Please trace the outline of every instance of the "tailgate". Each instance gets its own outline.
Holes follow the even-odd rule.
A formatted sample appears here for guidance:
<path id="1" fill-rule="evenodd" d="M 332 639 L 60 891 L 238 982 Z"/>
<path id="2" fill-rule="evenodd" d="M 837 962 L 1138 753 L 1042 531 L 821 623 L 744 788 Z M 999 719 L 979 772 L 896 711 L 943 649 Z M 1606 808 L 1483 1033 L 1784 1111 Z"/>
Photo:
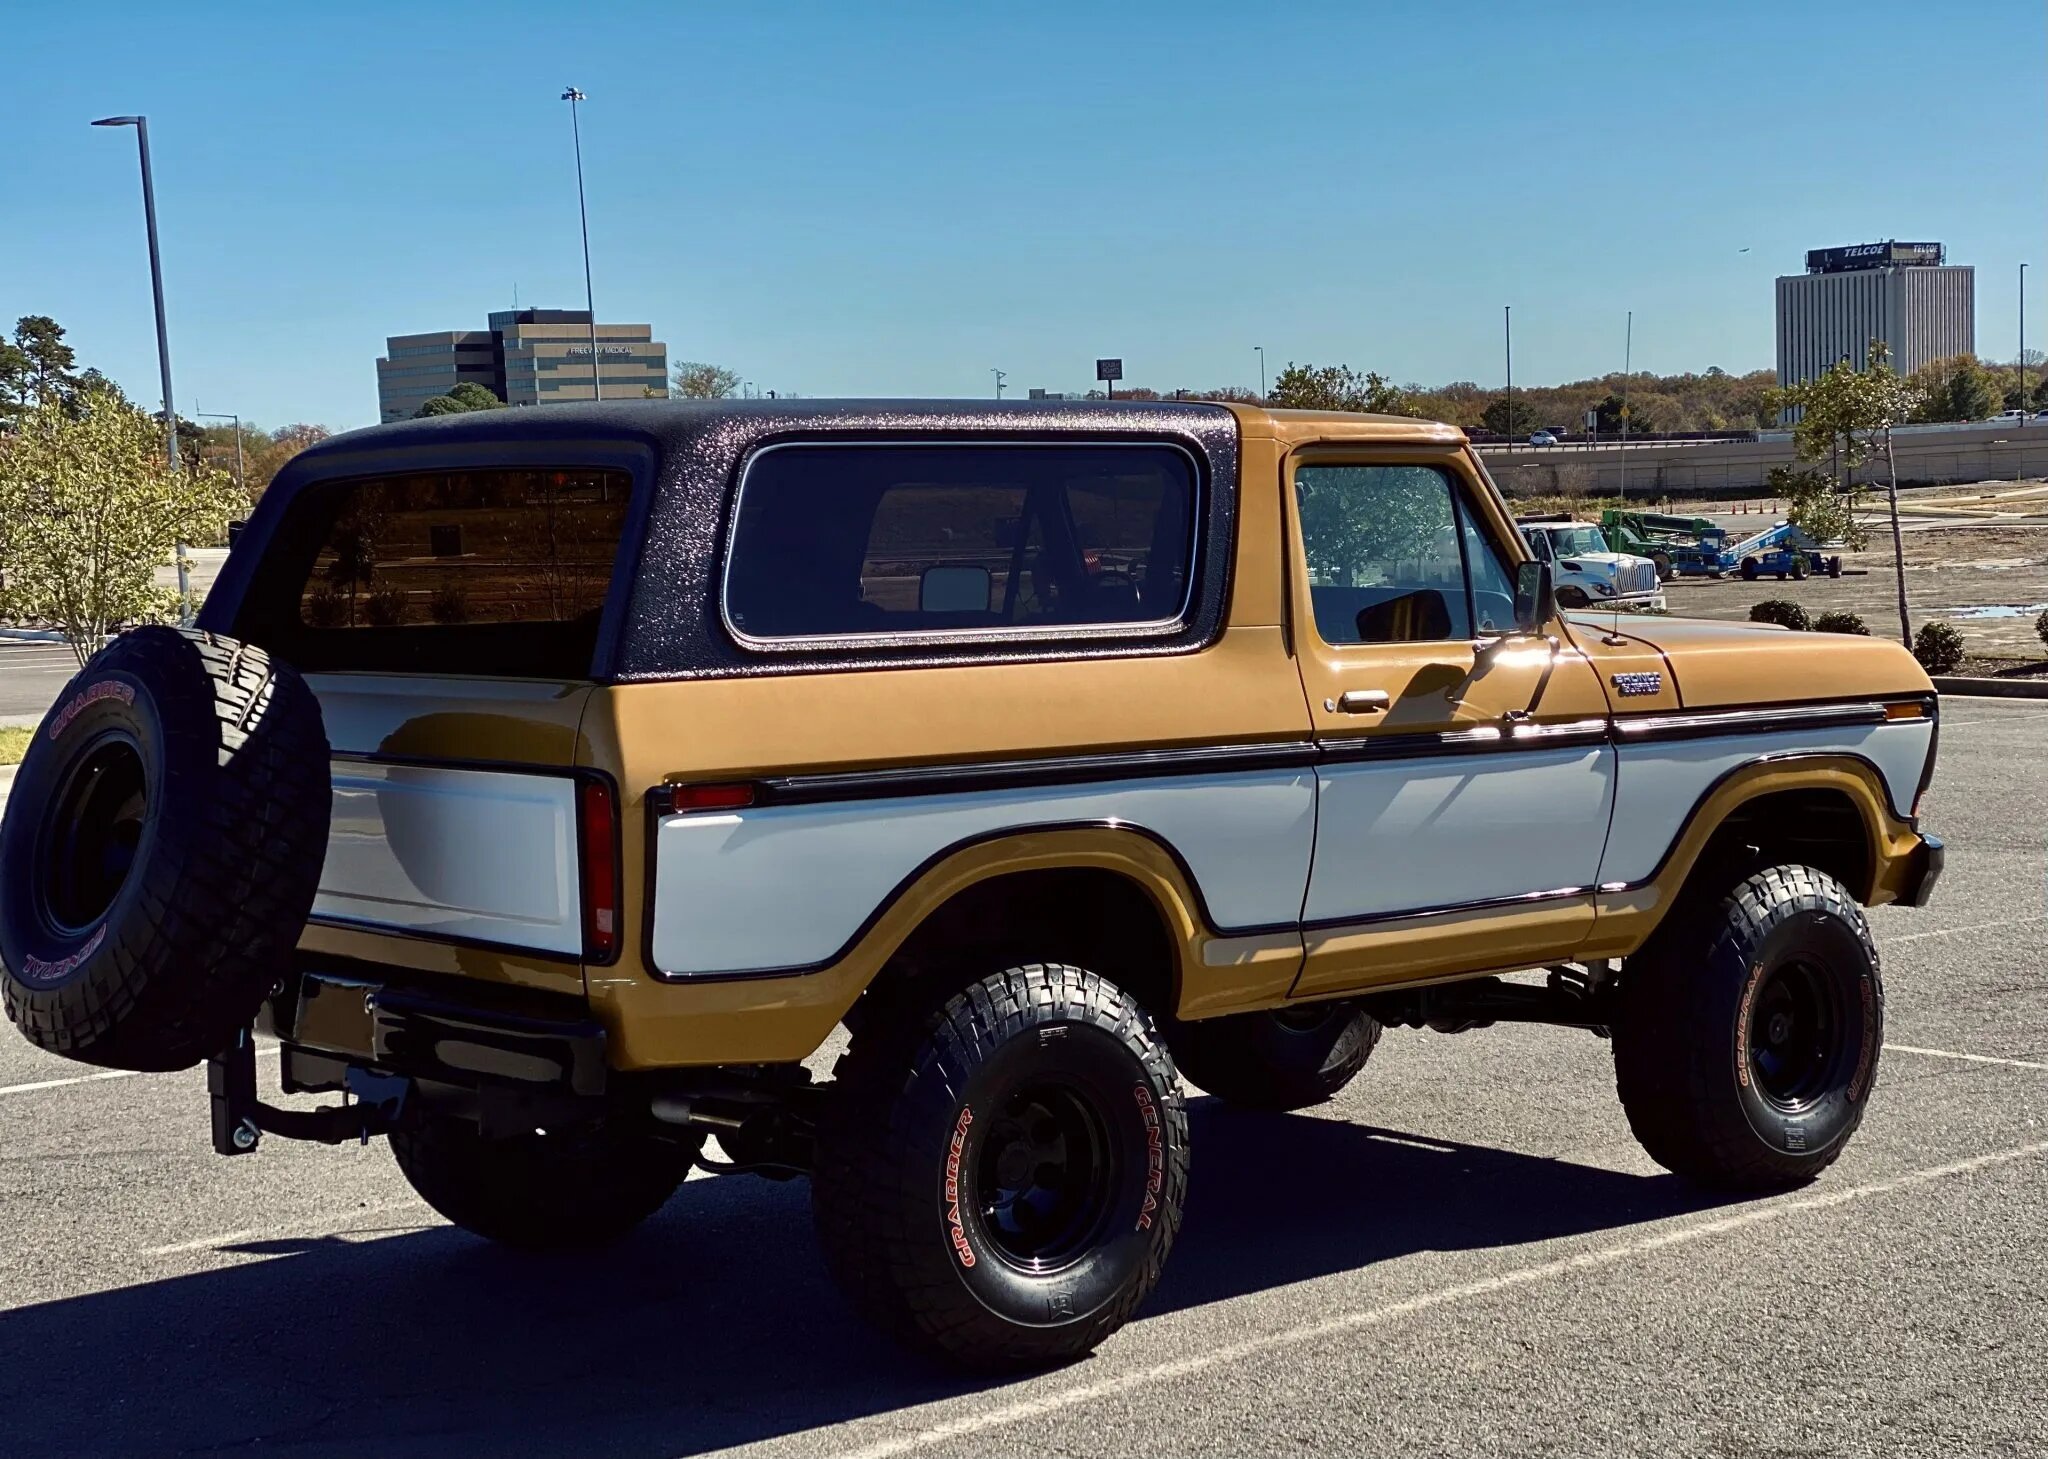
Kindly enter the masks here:
<path id="1" fill-rule="evenodd" d="M 332 752 L 333 816 L 328 848 L 311 920 L 316 924 L 580 961 L 584 944 L 579 873 L 577 727 L 591 687 L 586 683 L 335 673 L 306 676 L 321 703 Z"/>

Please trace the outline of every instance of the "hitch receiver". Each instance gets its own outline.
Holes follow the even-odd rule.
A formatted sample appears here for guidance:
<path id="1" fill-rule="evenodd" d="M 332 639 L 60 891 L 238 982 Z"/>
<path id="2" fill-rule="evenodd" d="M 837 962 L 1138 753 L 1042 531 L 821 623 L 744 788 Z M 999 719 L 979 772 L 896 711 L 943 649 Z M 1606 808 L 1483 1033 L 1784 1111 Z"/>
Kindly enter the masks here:
<path id="1" fill-rule="evenodd" d="M 355 1138 L 366 1144 L 373 1135 L 387 1134 L 398 1123 L 411 1083 L 403 1077 L 379 1075 L 352 1066 L 347 1072 L 348 1091 L 355 1102 L 309 1110 L 286 1110 L 265 1104 L 257 1098 L 254 1044 L 251 1029 L 239 1030 L 228 1047 L 210 1058 L 207 1064 L 213 1150 L 223 1156 L 247 1155 L 256 1149 L 263 1133 L 336 1145 Z"/>

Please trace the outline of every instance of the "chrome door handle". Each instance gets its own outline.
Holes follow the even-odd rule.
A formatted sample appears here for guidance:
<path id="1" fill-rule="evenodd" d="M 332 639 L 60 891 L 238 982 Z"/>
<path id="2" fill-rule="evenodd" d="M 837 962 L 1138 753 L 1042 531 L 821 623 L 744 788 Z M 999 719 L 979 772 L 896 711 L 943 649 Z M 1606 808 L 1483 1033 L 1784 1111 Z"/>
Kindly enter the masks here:
<path id="1" fill-rule="evenodd" d="M 1382 712 L 1389 708 L 1391 701 L 1389 693 L 1383 690 L 1351 690 L 1343 693 L 1335 704 L 1339 712 L 1350 714 L 1365 714 Z"/>

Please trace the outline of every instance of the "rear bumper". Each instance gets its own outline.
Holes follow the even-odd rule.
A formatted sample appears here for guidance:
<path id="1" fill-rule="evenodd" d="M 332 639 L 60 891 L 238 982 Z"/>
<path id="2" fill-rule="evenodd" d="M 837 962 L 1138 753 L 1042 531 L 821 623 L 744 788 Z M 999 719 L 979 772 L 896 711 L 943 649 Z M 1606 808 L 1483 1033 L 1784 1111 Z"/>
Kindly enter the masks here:
<path id="1" fill-rule="evenodd" d="M 607 1083 L 606 1034 L 579 999 L 446 980 L 420 981 L 380 969 L 307 962 L 267 1006 L 260 1024 L 282 1042 L 285 1092 L 318 1092 L 345 1088 L 350 1066 L 450 1091 L 500 1090 L 581 1098 L 603 1096 Z"/>
<path id="2" fill-rule="evenodd" d="M 1918 847 L 1911 853 L 1902 877 L 1897 902 L 1902 905 L 1922 908 L 1927 905 L 1945 866 L 1945 845 L 1939 837 L 1922 833 Z"/>

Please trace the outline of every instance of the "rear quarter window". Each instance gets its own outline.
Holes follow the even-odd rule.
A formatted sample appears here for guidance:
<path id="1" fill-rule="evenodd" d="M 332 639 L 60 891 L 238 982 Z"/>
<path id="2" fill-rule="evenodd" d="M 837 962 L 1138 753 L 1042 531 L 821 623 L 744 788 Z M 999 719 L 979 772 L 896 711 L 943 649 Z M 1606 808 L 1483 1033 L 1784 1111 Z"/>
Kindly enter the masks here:
<path id="1" fill-rule="evenodd" d="M 383 476 L 319 485 L 301 494 L 264 558 L 241 618 L 241 631 L 309 671 L 346 669 L 555 678 L 588 677 L 632 493 L 631 477 L 624 472 L 562 469 L 485 469 Z"/>
<path id="2" fill-rule="evenodd" d="M 743 470 L 727 555 L 722 606 L 727 628 L 741 643 L 761 649 L 885 638 L 1093 636 L 1171 631 L 1188 610 L 1198 512 L 1198 478 L 1193 460 L 1180 448 L 1156 443 L 828 443 L 773 446 L 756 453 Z"/>

